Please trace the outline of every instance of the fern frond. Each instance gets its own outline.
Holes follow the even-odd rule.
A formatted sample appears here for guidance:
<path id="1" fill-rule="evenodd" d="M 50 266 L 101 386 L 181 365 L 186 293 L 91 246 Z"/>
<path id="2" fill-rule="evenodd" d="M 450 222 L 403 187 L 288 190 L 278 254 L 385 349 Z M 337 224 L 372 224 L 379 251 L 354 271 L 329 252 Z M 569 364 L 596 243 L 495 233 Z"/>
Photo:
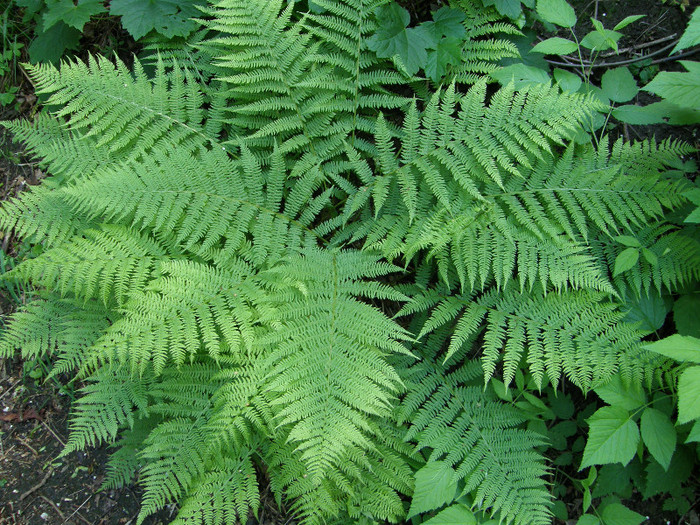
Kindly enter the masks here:
<path id="1" fill-rule="evenodd" d="M 391 397 L 401 388 L 398 378 L 385 359 L 386 354 L 406 351 L 399 341 L 407 339 L 407 333 L 375 309 L 356 300 L 356 296 L 365 296 L 370 283 L 358 286 L 361 279 L 385 274 L 395 269 L 376 258 L 357 252 L 325 252 L 314 250 L 292 259 L 278 270 L 303 282 L 307 288 L 304 295 L 287 295 L 276 313 L 284 328 L 265 338 L 263 344 L 272 348 L 268 361 L 271 372 L 268 389 L 279 396 L 272 402 L 281 408 L 276 416 L 279 426 L 291 427 L 289 438 L 300 450 L 310 479 L 317 481 L 341 465 L 349 447 L 372 449 L 368 423 L 369 416 L 387 414 L 391 405 Z M 378 288 L 373 292 L 382 295 Z"/>
<path id="2" fill-rule="evenodd" d="M 49 376 L 80 369 L 92 345 L 110 324 L 110 320 L 119 317 L 97 302 L 86 302 L 63 299 L 54 294 L 45 294 L 40 298 L 31 302 L 22 309 L 12 315 L 9 327 L 4 331 L 0 340 L 0 357 L 9 358 L 19 349 L 24 360 L 53 356 L 57 357 Z"/>
<path id="3" fill-rule="evenodd" d="M 180 149 L 162 149 L 147 158 L 107 170 L 81 184 L 66 189 L 70 203 L 86 215 L 121 223 L 140 230 L 151 230 L 160 237 L 168 237 L 169 244 L 208 258 L 213 250 L 221 248 L 229 256 L 244 253 L 255 265 L 262 265 L 267 258 L 274 261 L 286 253 L 287 249 L 299 248 L 310 238 L 315 238 L 312 221 L 328 201 L 328 193 L 321 194 L 315 199 L 305 199 L 294 209 L 292 203 L 281 204 L 284 175 L 284 165 L 277 154 L 273 154 L 271 167 L 263 171 L 257 160 L 244 147 L 241 161 L 232 162 L 223 151 L 210 151 L 200 157 L 194 157 Z M 312 192 L 319 183 L 316 178 L 310 181 Z M 262 190 L 264 183 L 267 191 Z"/>
<path id="4" fill-rule="evenodd" d="M 146 517 L 163 507 L 168 503 L 176 500 L 196 482 L 205 472 L 207 459 L 204 454 L 206 437 L 203 431 L 204 417 L 194 420 L 184 418 L 176 418 L 165 421 L 156 426 L 145 441 L 139 457 L 146 463 L 141 470 L 140 484 L 145 488 L 141 509 L 137 519 L 137 524 L 142 524 Z"/>
<path id="5" fill-rule="evenodd" d="M 664 223 L 646 227 L 635 232 L 633 236 L 638 240 L 643 251 L 636 265 L 613 278 L 613 282 L 622 297 L 630 292 L 638 297 L 652 293 L 673 292 L 700 279 L 700 241 L 686 232 Z M 600 238 L 591 244 L 592 252 L 600 263 L 610 268 L 614 268 L 616 258 L 626 247 L 612 239 Z"/>
<path id="6" fill-rule="evenodd" d="M 457 478 L 464 481 L 463 494 L 471 495 L 473 508 L 488 510 L 502 522 L 526 525 L 551 523 L 550 507 L 551 498 L 544 479 L 548 472 L 543 458 L 536 448 L 545 444 L 544 438 L 537 433 L 520 428 L 525 419 L 517 410 L 500 402 L 474 382 L 472 370 L 460 370 L 450 373 L 442 371 L 438 365 L 423 361 L 406 371 L 410 394 L 400 407 L 401 421 L 408 421 L 410 426 L 404 440 L 415 443 L 416 449 L 429 451 L 428 461 L 445 461 L 455 468 Z"/>
<path id="7" fill-rule="evenodd" d="M 194 524 L 211 525 L 224 525 L 235 523 L 246 522 L 250 512 L 257 516 L 257 512 L 260 504 L 259 489 L 255 470 L 251 459 L 253 451 L 241 451 L 238 458 L 223 457 L 213 469 L 208 471 L 194 482 L 182 504 L 173 525 L 190 525 Z"/>
<path id="8" fill-rule="evenodd" d="M 65 447 L 61 453 L 61 457 L 77 450 L 97 446 L 104 442 L 112 443 L 122 427 L 134 425 L 133 413 L 137 408 L 147 415 L 148 391 L 152 378 L 148 373 L 136 378 L 123 367 L 103 367 L 88 379 L 91 383 L 81 389 L 82 395 L 75 408 L 70 424 L 70 435 Z"/>
<path id="9" fill-rule="evenodd" d="M 539 288 L 524 296 L 513 280 L 499 290 L 494 288 L 476 298 L 471 294 L 444 296 L 430 291 L 426 298 L 420 299 L 417 308 L 434 310 L 421 331 L 421 336 L 434 331 L 437 327 L 456 322 L 454 334 L 445 359 L 449 359 L 462 345 L 465 340 L 484 330 L 482 363 L 486 380 L 493 376 L 497 364 L 503 360 L 503 374 L 506 384 L 511 381 L 524 355 L 537 384 L 541 386 L 545 377 L 556 386 L 562 374 L 584 391 L 605 382 L 621 367 L 626 367 L 640 382 L 642 377 L 641 367 L 635 367 L 633 361 L 638 351 L 641 334 L 634 327 L 623 322 L 624 314 L 616 304 L 608 300 L 605 294 L 585 290 L 543 294 Z M 402 314 L 412 310 L 403 309 Z"/>
<path id="10" fill-rule="evenodd" d="M 101 231 L 89 230 L 85 231 L 82 237 L 73 238 L 72 241 L 46 251 L 37 257 L 26 261 L 16 267 L 8 276 L 15 274 L 25 281 L 30 281 L 43 288 L 57 292 L 64 296 L 68 294 L 84 300 L 99 299 L 107 306 L 115 300 L 117 305 L 124 305 L 132 294 L 142 292 L 154 273 L 157 259 L 163 257 L 164 251 L 158 244 L 144 237 L 135 236 L 133 232 L 125 228 L 104 226 Z"/>
<path id="11" fill-rule="evenodd" d="M 59 117 L 68 117 L 69 128 L 88 137 L 97 137 L 97 147 L 105 146 L 109 151 L 128 155 L 132 158 L 138 157 L 161 144 L 176 144 L 185 149 L 190 150 L 202 145 L 221 148 L 218 137 L 204 131 L 202 124 L 207 112 L 202 108 L 203 97 L 198 84 L 189 71 L 177 68 L 167 73 L 161 60 L 157 67 L 154 81 L 148 78 L 139 62 L 135 61 L 133 74 L 119 61 L 114 64 L 103 57 L 90 57 L 88 64 L 77 62 L 63 64 L 60 70 L 51 65 L 41 64 L 28 67 L 37 88 L 37 93 L 50 94 L 48 103 L 63 108 L 55 114 Z"/>
<path id="12" fill-rule="evenodd" d="M 5 231 L 13 231 L 19 237 L 28 242 L 38 244 L 43 243 L 45 247 L 53 247 L 59 245 L 85 229 L 98 225 L 84 216 L 73 213 L 72 207 L 67 200 L 62 188 L 54 187 L 48 180 L 38 186 L 34 186 L 21 194 L 19 198 L 14 198 L 4 202 L 0 214 L 0 228 Z"/>
<path id="13" fill-rule="evenodd" d="M 133 293 L 124 308 L 124 316 L 112 325 L 95 345 L 96 361 L 117 359 L 130 365 L 132 371 L 142 371 L 152 362 L 157 375 L 171 362 L 176 365 L 184 363 L 186 358 L 192 359 L 201 351 L 216 359 L 221 354 L 245 354 L 256 339 L 254 325 L 260 320 L 255 305 L 263 301 L 265 294 L 249 266 L 242 261 L 228 260 L 229 264 L 223 268 L 182 260 L 171 260 L 160 263 L 160 275 L 141 293 Z"/>

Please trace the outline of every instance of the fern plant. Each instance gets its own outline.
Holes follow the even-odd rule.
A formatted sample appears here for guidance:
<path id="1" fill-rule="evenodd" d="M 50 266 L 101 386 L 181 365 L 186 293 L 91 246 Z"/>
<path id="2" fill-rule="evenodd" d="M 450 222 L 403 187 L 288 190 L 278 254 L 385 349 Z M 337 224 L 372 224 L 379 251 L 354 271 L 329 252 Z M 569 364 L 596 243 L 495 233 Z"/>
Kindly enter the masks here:
<path id="1" fill-rule="evenodd" d="M 194 52 L 165 50 L 156 56 L 153 76 L 136 60 L 133 71 L 106 57 L 28 69 L 53 111 L 32 122 L 4 122 L 41 161 L 52 177 L 2 208 L 0 224 L 42 249 L 6 277 L 34 285 L 34 300 L 14 316 L 0 346 L 1 356 L 53 357 L 55 375 L 69 372 L 84 381 L 64 454 L 105 443 L 115 446 L 103 486 L 116 487 L 138 479 L 145 491 L 139 521 L 172 501 L 181 507 L 175 523 L 223 524 L 244 521 L 258 510 L 260 476 L 304 523 L 398 521 L 452 501 L 426 503 L 414 495 L 418 473 L 434 464 L 450 471 L 456 493 L 473 511 L 511 524 L 546 524 L 551 519 L 544 437 L 526 428 L 523 411 L 498 399 L 485 385 L 495 376 L 507 383 L 525 372 L 536 389 L 569 381 L 586 392 L 621 372 L 628 383 L 640 383 L 655 372 L 640 343 L 644 333 L 624 320 L 624 297 L 674 288 L 700 277 L 699 245 L 692 231 L 677 228 L 664 217 L 684 205 L 688 184 L 666 168 L 690 148 L 676 141 L 575 145 L 570 141 L 600 104 L 592 98 L 562 93 L 550 86 L 493 89 L 485 75 L 514 50 L 493 35 L 502 28 L 472 11 L 464 20 L 463 62 L 441 86 L 430 86 L 374 54 L 366 44 L 378 27 L 375 13 L 384 0 L 315 1 L 311 13 L 287 2 L 217 0 L 204 10 Z M 634 239 L 651 254 L 640 266 L 614 276 L 620 234 Z"/>

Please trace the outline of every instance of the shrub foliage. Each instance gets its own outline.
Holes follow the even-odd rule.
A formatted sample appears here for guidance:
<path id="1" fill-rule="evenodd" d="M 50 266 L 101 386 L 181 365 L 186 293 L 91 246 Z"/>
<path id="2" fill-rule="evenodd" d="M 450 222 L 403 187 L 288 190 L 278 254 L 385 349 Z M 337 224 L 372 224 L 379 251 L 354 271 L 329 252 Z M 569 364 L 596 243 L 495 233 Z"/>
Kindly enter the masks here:
<path id="1" fill-rule="evenodd" d="M 39 157 L 52 177 L 3 207 L 0 223 L 40 249 L 8 276 L 36 287 L 34 298 L 13 320 L 2 341 L 0 355 L 52 356 L 55 374 L 69 372 L 85 380 L 64 454 L 101 443 L 116 444 L 104 486 L 113 488 L 138 478 L 145 491 L 139 521 L 170 502 L 180 502 L 177 523 L 228 524 L 258 511 L 261 475 L 306 523 L 405 519 L 413 495 L 412 515 L 453 501 L 426 502 L 418 495 L 427 473 L 449 478 L 456 497 L 506 523 L 547 524 L 551 517 L 543 436 L 526 428 L 524 412 L 483 387 L 494 377 L 508 384 L 523 373 L 535 390 L 565 380 L 587 392 L 619 373 L 627 383 L 640 383 L 655 371 L 640 344 L 644 331 L 624 321 L 625 298 L 673 288 L 699 276 L 698 243 L 664 218 L 685 203 L 686 181 L 665 168 L 689 148 L 674 142 L 580 144 L 572 141 L 600 103 L 547 85 L 493 89 L 486 75 L 514 50 L 483 17 L 463 16 L 462 60 L 438 86 L 406 73 L 400 62 L 378 57 L 367 44 L 377 29 L 376 0 L 316 1 L 308 14 L 288 2 L 218 0 L 202 13 L 206 34 L 190 54 L 178 49 L 158 56 L 152 71 L 137 61 L 133 70 L 105 58 L 28 69 L 53 112 L 30 123 L 4 123 Z M 637 239 L 647 258 L 622 272 L 615 262 L 627 247 L 619 239 Z"/>

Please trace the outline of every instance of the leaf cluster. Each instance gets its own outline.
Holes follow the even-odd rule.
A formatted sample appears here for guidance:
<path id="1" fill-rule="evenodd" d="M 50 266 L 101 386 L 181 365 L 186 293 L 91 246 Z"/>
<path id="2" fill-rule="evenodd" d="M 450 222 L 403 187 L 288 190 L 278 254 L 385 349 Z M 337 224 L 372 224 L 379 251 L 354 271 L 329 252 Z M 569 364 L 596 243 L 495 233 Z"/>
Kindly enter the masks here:
<path id="1" fill-rule="evenodd" d="M 118 487 L 138 478 L 145 492 L 138 522 L 169 503 L 180 505 L 176 523 L 226 524 L 258 513 L 263 472 L 272 493 L 305 523 L 402 522 L 408 518 L 545 525 L 556 510 L 548 485 L 552 470 L 545 454 L 558 433 L 546 425 L 552 412 L 538 394 L 556 392 L 562 384 L 586 393 L 603 389 L 670 389 L 679 370 L 644 346 L 643 338 L 654 330 L 632 321 L 632 308 L 695 286 L 700 276 L 700 246 L 695 227 L 678 225 L 673 216 L 687 212 L 691 183 L 669 167 L 692 148 L 680 142 L 581 140 L 584 125 L 603 107 L 598 99 L 546 85 L 496 87 L 488 76 L 513 50 L 489 15 L 443 9 L 416 29 L 396 4 L 366 0 L 317 0 L 308 8 L 281 0 L 246 2 L 220 0 L 205 6 L 193 47 L 166 48 L 132 67 L 102 57 L 27 68 L 54 111 L 29 122 L 5 122 L 52 176 L 0 210 L 0 225 L 35 246 L 35 254 L 3 277 L 34 289 L 33 301 L 14 316 L 0 343 L 0 356 L 52 359 L 52 377 L 67 372 L 84 381 L 64 455 L 88 446 L 115 445 L 104 486 Z M 638 421 L 615 403 L 590 416 L 591 438 L 583 453 L 583 466 L 628 459 Z M 448 84 L 431 87 L 414 74 L 426 65 L 403 63 L 410 29 L 448 40 L 459 33 L 461 54 Z M 637 405 L 644 443 L 655 460 L 673 461 L 664 427 L 673 414 Z M 699 416 L 689 404 L 695 378 L 692 366 L 679 376 L 679 424 L 689 423 Z M 607 514 L 624 512 L 611 504 Z"/>

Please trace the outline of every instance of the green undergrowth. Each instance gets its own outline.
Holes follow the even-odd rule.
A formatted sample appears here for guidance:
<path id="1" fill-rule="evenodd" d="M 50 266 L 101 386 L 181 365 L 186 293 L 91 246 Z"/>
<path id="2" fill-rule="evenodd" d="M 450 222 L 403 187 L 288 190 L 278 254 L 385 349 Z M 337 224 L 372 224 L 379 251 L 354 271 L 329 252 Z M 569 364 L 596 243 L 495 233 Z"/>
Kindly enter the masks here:
<path id="1" fill-rule="evenodd" d="M 0 355 L 51 361 L 50 379 L 67 373 L 85 382 L 74 407 L 65 455 L 89 446 L 113 445 L 103 488 L 139 482 L 144 492 L 138 523 L 167 504 L 178 503 L 177 524 L 223 524 L 257 515 L 264 486 L 303 523 L 497 523 L 537 525 L 568 517 L 565 486 L 581 491 L 580 525 L 641 523 L 641 516 L 621 504 L 635 487 L 649 497 L 673 492 L 675 511 L 683 514 L 693 502 L 694 473 L 673 467 L 696 464 L 700 437 L 699 344 L 694 321 L 700 263 L 698 231 L 692 220 L 696 188 L 682 159 L 694 150 L 674 140 L 629 143 L 600 136 L 582 139 L 587 122 L 608 108 L 591 94 L 565 92 L 548 82 L 523 87 L 491 83 L 503 59 L 518 55 L 506 35 L 517 30 L 481 8 L 442 8 L 416 27 L 397 5 L 381 1 L 245 2 L 218 0 L 203 9 L 190 46 L 172 43 L 130 69 L 119 60 L 101 57 L 26 67 L 49 109 L 32 121 L 4 122 L 51 176 L 1 208 L 0 225 L 33 246 L 32 256 L 5 275 L 5 281 L 32 287 L 32 300 L 12 318 L 0 344 Z M 401 47 L 420 33 L 422 48 Z"/>

